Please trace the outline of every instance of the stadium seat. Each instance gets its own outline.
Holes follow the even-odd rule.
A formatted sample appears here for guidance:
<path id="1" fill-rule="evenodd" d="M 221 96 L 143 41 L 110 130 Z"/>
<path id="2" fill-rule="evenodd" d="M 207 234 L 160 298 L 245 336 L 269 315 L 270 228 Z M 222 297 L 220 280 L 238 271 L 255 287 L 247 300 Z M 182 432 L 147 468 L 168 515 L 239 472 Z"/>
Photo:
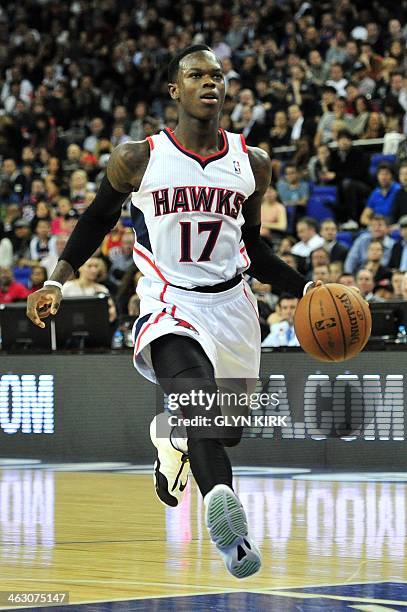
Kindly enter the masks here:
<path id="1" fill-rule="evenodd" d="M 389 163 L 393 165 L 396 160 L 396 156 L 391 154 L 384 154 L 378 153 L 380 154 L 373 154 L 370 159 L 369 174 L 374 177 L 377 171 L 377 168 L 380 163 L 385 162 Z"/>
<path id="2" fill-rule="evenodd" d="M 330 203 L 334 204 L 336 202 L 337 190 L 335 186 L 313 186 L 310 197 L 307 204 L 306 211 L 307 216 L 313 217 L 319 222 L 327 218 L 331 219 L 335 217 L 333 210 L 325 204 Z"/>
<path id="3" fill-rule="evenodd" d="M 394 239 L 396 241 L 400 239 L 401 237 L 400 231 L 399 229 L 395 229 L 390 233 L 390 237 Z"/>
<path id="4" fill-rule="evenodd" d="M 337 236 L 337 241 L 344 244 L 345 246 L 350 247 L 351 247 L 355 237 L 356 237 L 354 232 L 350 231 L 338 231 Z"/>

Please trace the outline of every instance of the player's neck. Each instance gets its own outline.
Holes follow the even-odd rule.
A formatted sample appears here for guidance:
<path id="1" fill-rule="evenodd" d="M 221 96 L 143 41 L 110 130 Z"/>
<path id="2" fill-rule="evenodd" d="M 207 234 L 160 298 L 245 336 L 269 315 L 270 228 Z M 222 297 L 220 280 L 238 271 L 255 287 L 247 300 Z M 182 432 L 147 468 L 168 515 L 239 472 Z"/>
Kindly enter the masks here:
<path id="1" fill-rule="evenodd" d="M 207 121 L 199 121 L 188 116 L 188 121 L 180 121 L 175 128 L 174 133 L 176 137 L 183 147 L 199 154 L 219 150 L 219 130 L 218 119 Z"/>

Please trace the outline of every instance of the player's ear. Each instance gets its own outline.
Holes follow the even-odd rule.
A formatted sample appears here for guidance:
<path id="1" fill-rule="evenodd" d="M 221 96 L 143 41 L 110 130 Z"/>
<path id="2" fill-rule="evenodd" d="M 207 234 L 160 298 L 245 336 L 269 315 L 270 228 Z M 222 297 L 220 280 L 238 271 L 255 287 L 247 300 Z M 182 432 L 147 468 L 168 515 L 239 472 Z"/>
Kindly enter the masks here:
<path id="1" fill-rule="evenodd" d="M 173 100 L 175 100 L 179 99 L 179 93 L 178 84 L 176 83 L 169 83 L 168 85 L 168 89 L 170 96 Z"/>

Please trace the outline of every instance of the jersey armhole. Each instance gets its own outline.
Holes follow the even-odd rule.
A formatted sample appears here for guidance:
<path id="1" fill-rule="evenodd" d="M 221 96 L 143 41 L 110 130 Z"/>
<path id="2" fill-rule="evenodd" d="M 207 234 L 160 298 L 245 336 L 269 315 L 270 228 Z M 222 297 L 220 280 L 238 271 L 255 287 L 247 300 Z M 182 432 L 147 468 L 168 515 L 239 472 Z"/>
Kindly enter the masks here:
<path id="1" fill-rule="evenodd" d="M 245 138 L 243 134 L 240 134 L 241 145 L 242 145 L 243 152 L 247 154 L 248 152 L 248 150 Z"/>
<path id="2" fill-rule="evenodd" d="M 154 142 L 151 136 L 147 136 L 146 139 L 148 141 L 150 149 L 150 152 L 153 151 L 154 147 Z"/>

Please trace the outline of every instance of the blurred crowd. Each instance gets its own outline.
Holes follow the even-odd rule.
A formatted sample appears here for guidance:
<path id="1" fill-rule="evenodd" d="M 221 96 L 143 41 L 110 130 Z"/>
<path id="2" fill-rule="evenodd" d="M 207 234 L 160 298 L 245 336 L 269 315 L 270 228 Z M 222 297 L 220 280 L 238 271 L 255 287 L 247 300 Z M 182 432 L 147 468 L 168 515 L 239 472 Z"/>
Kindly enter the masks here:
<path id="1" fill-rule="evenodd" d="M 262 206 L 262 235 L 285 261 L 311 278 L 357 285 L 367 300 L 407 299 L 407 5 L 407 1 L 367 2 L 363 0 L 236 0 L 232 3 L 204 0 L 172 2 L 168 0 L 74 0 L 60 3 L 53 0 L 22 0 L 0 6 L 0 304 L 24 299 L 49 276 L 82 212 L 91 204 L 113 147 L 129 140 L 141 140 L 165 127 L 175 128 L 178 111 L 168 97 L 166 67 L 174 54 L 191 43 L 207 43 L 222 61 L 228 90 L 220 125 L 230 131 L 243 133 L 248 144 L 268 150 L 273 160 L 273 179 Z M 128 204 L 120 221 L 95 254 L 64 289 L 66 296 L 109 293 L 111 322 L 139 313 L 135 289 L 140 274 L 132 262 L 133 235 Z M 259 302 L 264 343 L 268 346 L 297 343 L 291 322 L 297 301 L 253 280 L 251 284 Z M 312 206 L 318 196 L 322 206 Z"/>

